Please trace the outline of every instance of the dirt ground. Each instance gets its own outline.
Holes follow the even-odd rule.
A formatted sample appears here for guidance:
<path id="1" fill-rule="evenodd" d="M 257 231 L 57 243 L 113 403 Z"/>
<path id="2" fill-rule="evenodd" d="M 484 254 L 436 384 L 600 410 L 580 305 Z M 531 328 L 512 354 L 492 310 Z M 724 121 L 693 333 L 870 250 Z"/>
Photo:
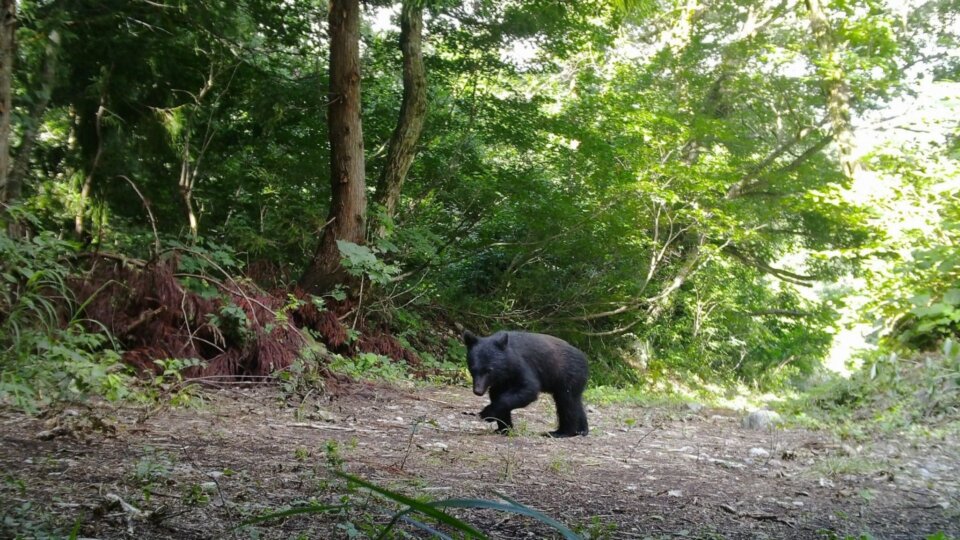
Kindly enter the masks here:
<path id="1" fill-rule="evenodd" d="M 390 489 L 433 500 L 460 497 L 497 499 L 500 493 L 561 521 L 586 538 L 827 538 L 866 534 L 876 538 L 922 538 L 942 530 L 945 538 L 960 537 L 960 445 L 956 440 L 911 443 L 903 439 L 879 440 L 857 447 L 841 444 L 825 433 L 780 429 L 764 431 L 744 429 L 734 411 L 689 407 L 589 406 L 590 437 L 558 440 L 538 436 L 554 425 L 552 402 L 546 398 L 514 415 L 520 435 L 501 437 L 473 416 L 487 402 L 464 388 L 406 388 L 360 383 L 342 386 L 335 395 L 282 401 L 275 386 L 205 392 L 203 406 L 193 409 L 73 408 L 46 419 L 0 410 L 2 484 L 0 488 L 0 537 L 39 537 L 76 530 L 79 538 L 343 538 L 375 536 L 399 507 L 329 474 L 332 466 Z M 494 538 L 550 538 L 558 535 L 532 518 L 488 510 L 450 511 Z M 246 518 L 309 502 L 346 505 L 339 513 L 298 516 L 236 529 Z M 407 524 L 401 527 L 410 538 L 430 535 Z"/>

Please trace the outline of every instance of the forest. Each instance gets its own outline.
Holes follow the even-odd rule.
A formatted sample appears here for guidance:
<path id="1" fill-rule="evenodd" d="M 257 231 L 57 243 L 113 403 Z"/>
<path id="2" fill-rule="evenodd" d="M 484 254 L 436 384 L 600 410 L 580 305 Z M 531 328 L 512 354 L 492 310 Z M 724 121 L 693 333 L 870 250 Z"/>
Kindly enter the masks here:
<path id="1" fill-rule="evenodd" d="M 960 538 L 960 435 L 960 3 L 956 0 L 238 0 L 0 0 L 0 465 L 0 538 L 94 538 Z M 505 438 L 475 414 L 485 406 L 466 347 L 502 329 L 560 337 L 587 357 L 585 437 L 543 438 L 564 408 L 546 396 L 516 414 Z"/>

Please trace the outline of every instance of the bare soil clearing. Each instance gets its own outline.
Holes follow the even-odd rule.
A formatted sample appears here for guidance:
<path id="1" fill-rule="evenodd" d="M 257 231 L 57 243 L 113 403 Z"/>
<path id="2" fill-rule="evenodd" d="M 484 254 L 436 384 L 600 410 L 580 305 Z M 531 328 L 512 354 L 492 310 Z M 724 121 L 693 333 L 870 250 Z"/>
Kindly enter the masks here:
<path id="1" fill-rule="evenodd" d="M 956 440 L 910 443 L 904 440 L 878 440 L 858 449 L 840 444 L 827 434 L 797 430 L 747 431 L 731 410 L 589 405 L 590 437 L 558 440 L 538 436 L 555 426 L 553 406 L 546 396 L 514 416 L 522 434 L 503 438 L 473 416 L 487 402 L 461 387 L 402 388 L 359 383 L 341 387 L 336 397 L 309 398 L 297 408 L 279 401 L 275 387 L 209 392 L 203 408 L 166 410 L 150 414 L 131 408 L 75 408 L 46 420 L 6 410 L 0 411 L 2 483 L 0 487 L 0 538 L 19 533 L 29 537 L 58 529 L 67 532 L 79 521 L 81 538 L 250 538 L 347 538 L 351 530 L 386 523 L 393 512 L 390 502 L 353 490 L 350 508 L 340 515 L 297 516 L 247 529 L 232 529 L 248 517 L 307 501 L 338 504 L 349 488 L 327 471 L 331 464 L 389 489 L 431 498 L 470 497 L 496 499 L 499 492 L 557 519 L 589 538 L 820 538 L 868 533 L 877 538 L 921 538 L 938 531 L 960 538 L 960 443 Z M 547 527 L 530 518 L 490 511 L 466 510 L 451 512 L 497 539 L 555 537 Z M 409 528 L 414 538 L 428 534 Z"/>

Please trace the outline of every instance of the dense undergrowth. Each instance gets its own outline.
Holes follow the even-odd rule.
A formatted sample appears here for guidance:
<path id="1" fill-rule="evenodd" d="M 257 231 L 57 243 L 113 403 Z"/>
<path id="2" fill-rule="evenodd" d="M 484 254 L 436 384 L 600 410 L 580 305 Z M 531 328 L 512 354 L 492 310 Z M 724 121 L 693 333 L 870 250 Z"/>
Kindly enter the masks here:
<path id="1" fill-rule="evenodd" d="M 894 353 L 874 353 L 866 355 L 861 368 L 848 377 L 831 376 L 801 394 L 781 406 L 797 424 L 809 427 L 831 429 L 844 438 L 867 439 L 878 434 L 892 434 L 939 438 L 945 435 L 960 433 L 960 348 L 954 340 L 948 339 L 943 344 L 941 351 L 902 357 Z"/>
<path id="2" fill-rule="evenodd" d="M 45 232 L 23 239 L 12 239 L 4 230 L 0 232 L 0 275 L 4 281 L 0 303 L 0 400 L 33 412 L 54 402 L 80 400 L 93 395 L 111 399 L 148 399 L 164 388 L 177 397 L 189 386 L 278 379 L 287 382 L 313 373 L 321 379 L 333 370 L 352 377 L 442 381 L 459 376 L 448 355 L 462 353 L 462 346 L 449 330 L 444 339 L 427 339 L 410 332 L 395 332 L 338 292 L 321 298 L 297 290 L 268 292 L 243 275 L 231 253 L 222 246 L 188 246 L 174 242 L 147 259 L 89 250 Z"/>
<path id="3" fill-rule="evenodd" d="M 188 246 L 173 242 L 150 260 L 82 250 L 75 244 L 44 233 L 19 241 L 0 231 L 0 272 L 7 286 L 0 297 L 0 344 L 3 356 L 0 399 L 19 408 L 36 411 L 55 402 L 101 396 L 107 399 L 163 400 L 187 404 L 201 383 L 224 384 L 240 381 L 276 380 L 287 395 L 321 390 L 333 375 L 393 382 L 462 383 L 466 378 L 462 361 L 464 349 L 452 324 L 430 320 L 413 310 L 398 309 L 390 322 L 374 311 L 364 311 L 340 292 L 326 297 L 307 296 L 300 291 L 269 293 L 244 277 L 235 257 L 224 246 Z M 766 389 L 720 378 L 708 379 L 696 373 L 639 365 L 635 350 L 600 350 L 587 400 L 594 402 L 680 403 L 692 401 L 742 409 L 771 401 L 799 425 L 833 429 L 842 435 L 856 438 L 880 431 L 935 435 L 957 429 L 960 412 L 960 348 L 948 337 L 937 354 L 872 352 L 850 378 L 824 374 L 792 383 L 785 379 Z"/>

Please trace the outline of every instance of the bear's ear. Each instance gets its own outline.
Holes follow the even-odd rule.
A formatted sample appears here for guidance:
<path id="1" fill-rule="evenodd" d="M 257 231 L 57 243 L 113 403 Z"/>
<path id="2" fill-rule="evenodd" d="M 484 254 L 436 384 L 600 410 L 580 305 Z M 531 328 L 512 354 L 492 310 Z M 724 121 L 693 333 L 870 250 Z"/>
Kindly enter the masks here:
<path id="1" fill-rule="evenodd" d="M 500 350 L 505 350 L 508 342 L 509 333 L 505 332 L 501 332 L 499 335 L 494 338 L 494 343 Z"/>
<path id="2" fill-rule="evenodd" d="M 468 348 L 472 347 L 476 344 L 479 339 L 477 336 L 468 330 L 463 331 L 463 340 L 465 344 Z"/>

